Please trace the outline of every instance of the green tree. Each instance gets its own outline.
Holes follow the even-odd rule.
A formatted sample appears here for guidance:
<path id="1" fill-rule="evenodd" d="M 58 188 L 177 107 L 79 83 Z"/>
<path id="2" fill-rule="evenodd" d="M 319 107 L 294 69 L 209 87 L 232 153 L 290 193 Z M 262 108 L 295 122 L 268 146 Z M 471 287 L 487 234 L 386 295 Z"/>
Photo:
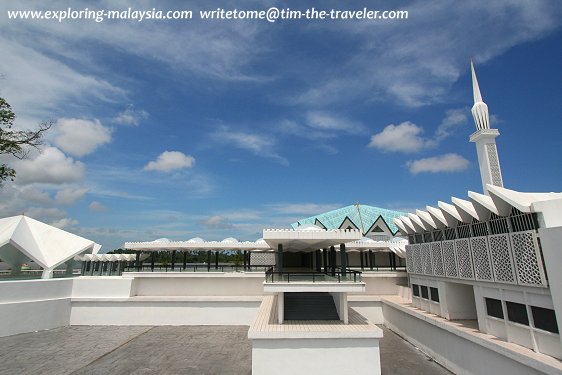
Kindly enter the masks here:
<path id="1" fill-rule="evenodd" d="M 11 107 L 7 101 L 0 97 L 0 155 L 10 155 L 19 159 L 23 159 L 27 157 L 30 147 L 38 148 L 42 143 L 42 134 L 51 127 L 52 122 L 42 122 L 37 130 L 32 131 L 14 130 L 13 127 L 15 115 Z M 3 163 L 0 166 L 0 187 L 6 179 L 14 180 L 16 176 L 16 171 L 7 164 Z"/>

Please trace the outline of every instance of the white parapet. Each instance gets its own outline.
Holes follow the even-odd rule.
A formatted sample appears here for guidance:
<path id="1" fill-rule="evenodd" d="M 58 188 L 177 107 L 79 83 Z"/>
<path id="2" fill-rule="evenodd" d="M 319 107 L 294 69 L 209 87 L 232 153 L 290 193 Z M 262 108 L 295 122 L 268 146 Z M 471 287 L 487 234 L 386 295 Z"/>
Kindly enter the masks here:
<path id="1" fill-rule="evenodd" d="M 355 311 L 349 310 L 349 325 L 341 321 L 285 321 L 283 325 L 278 323 L 278 296 L 265 296 L 259 309 L 257 315 L 248 332 L 248 337 L 252 343 L 252 375 L 317 374 L 381 374 L 379 342 L 383 335 L 382 330 Z"/>
<path id="2" fill-rule="evenodd" d="M 263 289 L 264 293 L 296 292 L 300 293 L 305 292 L 330 292 L 361 293 L 365 293 L 365 282 L 359 282 L 355 283 L 349 282 L 342 283 L 332 282 L 263 282 Z"/>

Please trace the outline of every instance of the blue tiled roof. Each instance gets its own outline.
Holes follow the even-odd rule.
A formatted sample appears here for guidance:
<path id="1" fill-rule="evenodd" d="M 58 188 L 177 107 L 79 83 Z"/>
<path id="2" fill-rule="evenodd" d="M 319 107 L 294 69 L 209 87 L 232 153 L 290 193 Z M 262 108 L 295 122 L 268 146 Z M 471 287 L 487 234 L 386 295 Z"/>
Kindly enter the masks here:
<path id="1" fill-rule="evenodd" d="M 407 214 L 403 212 L 396 211 L 365 205 L 350 205 L 345 207 L 303 219 L 291 224 L 293 230 L 300 225 L 313 224 L 318 220 L 328 229 L 338 229 L 347 217 L 365 234 L 379 217 L 382 217 L 385 222 L 394 234 L 399 230 L 393 222 L 393 219 Z"/>

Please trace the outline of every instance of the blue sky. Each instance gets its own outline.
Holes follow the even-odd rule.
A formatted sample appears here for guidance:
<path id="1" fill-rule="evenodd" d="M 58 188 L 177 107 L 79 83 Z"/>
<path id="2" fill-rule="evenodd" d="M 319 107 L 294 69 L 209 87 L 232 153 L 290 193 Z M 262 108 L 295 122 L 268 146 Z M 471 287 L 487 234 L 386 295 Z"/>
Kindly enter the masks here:
<path id="1" fill-rule="evenodd" d="M 17 167 L 18 179 L 0 189 L 0 217 L 24 213 L 102 243 L 106 252 L 126 242 L 160 238 L 187 239 L 197 236 L 216 241 L 231 236 L 244 240 L 257 240 L 263 227 L 284 227 L 301 218 L 357 202 L 398 210 L 413 210 L 455 196 L 465 198 L 468 190 L 481 191 L 475 148 L 467 139 L 475 129 L 470 112 L 472 104 L 469 58 L 474 59 L 482 94 L 501 136 L 497 140 L 505 187 L 523 191 L 560 191 L 562 180 L 562 4 L 558 1 L 493 1 L 448 2 L 419 0 L 398 2 L 362 1 L 284 2 L 280 1 L 172 2 L 72 2 L 73 9 L 202 9 L 266 9 L 271 6 L 294 8 L 409 10 L 408 20 L 366 21 L 186 21 L 107 21 L 77 20 L 64 22 L 8 20 L 7 10 L 66 9 L 71 2 L 26 2 L 0 5 L 0 94 L 14 107 L 19 128 L 31 128 L 43 120 L 55 121 L 42 150 L 32 150 L 27 161 L 0 159 Z"/>

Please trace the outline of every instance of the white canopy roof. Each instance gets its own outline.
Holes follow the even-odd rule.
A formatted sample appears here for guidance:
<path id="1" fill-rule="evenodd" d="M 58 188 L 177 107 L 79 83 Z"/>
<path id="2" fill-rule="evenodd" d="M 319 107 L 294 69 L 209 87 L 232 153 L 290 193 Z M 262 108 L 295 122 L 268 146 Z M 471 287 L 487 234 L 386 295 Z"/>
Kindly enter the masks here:
<path id="1" fill-rule="evenodd" d="M 359 240 L 363 237 L 361 231 L 353 229 L 347 230 L 334 229 L 326 230 L 312 225 L 294 229 L 263 229 L 263 238 L 268 245 L 273 249 L 277 249 L 279 244 L 283 244 L 283 251 L 300 251 L 307 250 L 312 251 L 317 249 L 326 248 L 337 245 Z"/>
<path id="2" fill-rule="evenodd" d="M 376 241 L 372 239 L 363 237 L 361 240 L 346 243 L 346 250 L 351 251 L 363 251 L 367 250 L 378 251 L 392 251 L 400 257 L 405 259 L 405 247 L 408 243 L 408 240 L 396 238 L 390 241 Z"/>
<path id="3" fill-rule="evenodd" d="M 77 255 L 86 252 L 98 253 L 101 246 L 92 241 L 65 231 L 23 215 L 0 219 L 0 258 L 13 266 L 18 265 L 30 259 L 46 270 L 51 270 Z"/>
<path id="4" fill-rule="evenodd" d="M 255 241 L 245 241 L 241 242 L 234 238 L 227 238 L 221 241 L 205 241 L 199 237 L 184 241 L 159 240 L 147 242 L 126 242 L 123 247 L 130 250 L 149 251 L 168 251 L 172 250 L 189 251 L 212 251 L 229 250 L 268 251 L 276 251 L 278 244 L 283 244 L 283 251 L 310 251 L 345 244 L 348 250 L 357 250 L 392 251 L 403 257 L 402 250 L 407 240 L 377 241 L 362 237 L 360 230 L 344 230 L 336 229 L 326 230 L 314 225 L 307 225 L 292 229 L 264 229 L 262 238 Z"/>
<path id="5" fill-rule="evenodd" d="M 74 257 L 74 260 L 79 261 L 114 261 L 112 262 L 119 261 L 135 261 L 137 254 L 86 254 L 82 255 L 78 255 Z M 148 258 L 148 254 L 142 254 L 140 257 L 141 260 Z"/>
<path id="6" fill-rule="evenodd" d="M 202 239 L 197 237 L 186 241 L 159 240 L 148 242 L 126 242 L 123 248 L 131 250 L 154 251 L 167 251 L 171 250 L 190 251 L 209 251 L 232 250 L 259 250 L 263 251 L 270 250 L 270 247 L 261 239 L 255 242 L 249 241 L 240 242 L 236 239 L 231 237 L 225 239 L 221 241 L 205 241 Z"/>
<path id="7" fill-rule="evenodd" d="M 537 212 L 536 205 L 542 202 L 562 199 L 562 193 L 532 193 L 520 192 L 488 184 L 487 188 L 489 196 L 469 191 L 468 195 L 471 201 L 464 200 L 456 197 L 451 197 L 452 204 L 439 201 L 438 208 L 427 206 L 428 212 L 417 210 L 415 214 L 410 214 L 393 219 L 401 234 L 406 234 L 422 233 L 426 230 L 431 230 L 442 225 L 436 225 L 440 222 L 444 225 L 455 226 L 458 220 L 467 223 L 471 223 L 473 218 L 482 221 L 488 220 L 492 213 L 501 216 L 508 216 L 513 206 L 524 213 Z M 429 221 L 430 218 L 437 218 L 433 222 Z M 422 225 L 425 223 L 431 225 Z"/>

